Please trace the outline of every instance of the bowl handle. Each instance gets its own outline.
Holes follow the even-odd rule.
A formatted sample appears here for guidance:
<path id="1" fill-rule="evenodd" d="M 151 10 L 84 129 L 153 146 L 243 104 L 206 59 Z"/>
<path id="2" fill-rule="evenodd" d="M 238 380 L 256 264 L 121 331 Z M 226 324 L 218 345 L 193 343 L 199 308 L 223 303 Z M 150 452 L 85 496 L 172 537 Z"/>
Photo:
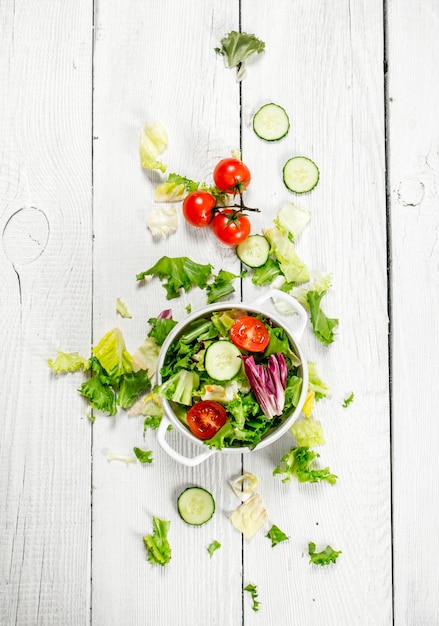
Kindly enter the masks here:
<path id="1" fill-rule="evenodd" d="M 166 440 L 166 434 L 168 431 L 168 426 L 172 424 L 167 417 L 163 415 L 157 434 L 157 440 L 164 451 L 174 460 L 184 465 L 192 467 L 196 466 L 215 453 L 215 450 L 208 450 L 194 457 L 187 457 L 182 455 L 172 448 Z"/>
<path id="2" fill-rule="evenodd" d="M 308 321 L 308 313 L 304 308 L 297 300 L 287 293 L 281 290 L 275 289 L 268 289 L 260 296 L 251 302 L 251 306 L 259 306 L 270 299 L 274 298 L 282 300 L 290 305 L 298 315 L 299 319 L 299 322 L 297 326 L 291 333 L 293 337 L 296 341 L 299 341 L 303 333 Z"/>

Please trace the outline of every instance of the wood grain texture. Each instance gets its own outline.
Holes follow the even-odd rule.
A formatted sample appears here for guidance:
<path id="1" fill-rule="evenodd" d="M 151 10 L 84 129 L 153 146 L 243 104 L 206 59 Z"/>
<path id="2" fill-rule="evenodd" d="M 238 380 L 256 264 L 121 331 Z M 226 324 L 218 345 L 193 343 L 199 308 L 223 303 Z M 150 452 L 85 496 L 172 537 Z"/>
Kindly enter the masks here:
<path id="1" fill-rule="evenodd" d="M 1 366 L 2 378 L 0 444 L 0 568 L 0 623 L 5 625 L 84 624 L 89 616 L 90 577 L 90 430 L 85 418 L 86 406 L 76 393 L 72 377 L 56 380 L 47 367 L 47 358 L 54 356 L 56 349 L 89 351 L 91 324 L 91 14 L 88 1 L 69 6 L 14 1 L 1 4 L 0 123 L 0 227 L 3 241 L 0 248 Z"/>
<path id="2" fill-rule="evenodd" d="M 243 131 L 243 155 L 252 169 L 251 203 L 263 204 L 264 212 L 259 218 L 267 227 L 282 205 L 291 201 L 312 212 L 311 221 L 297 243 L 297 250 L 311 270 L 332 271 L 333 287 L 323 300 L 323 308 L 329 316 L 339 318 L 338 337 L 328 348 L 320 344 L 308 327 L 303 337 L 303 349 L 331 388 L 331 399 L 319 401 L 313 415 L 323 423 L 327 443 L 319 449 L 321 467 L 329 466 L 339 477 L 338 484 L 284 484 L 271 472 L 285 452 L 296 443 L 289 434 L 266 450 L 244 460 L 245 468 L 260 477 L 263 499 L 273 523 L 281 527 L 291 539 L 273 549 L 262 534 L 244 548 L 244 578 L 259 585 L 262 613 L 256 616 L 247 602 L 245 609 L 245 624 L 255 624 L 264 611 L 264 624 L 361 624 L 388 625 L 392 621 L 389 412 L 386 276 L 386 209 L 385 192 L 382 6 L 380 2 L 365 3 L 279 2 L 274 13 L 266 2 L 242 2 L 242 30 L 257 33 L 266 43 L 266 53 L 254 62 L 243 84 L 243 110 L 247 119 Z M 268 144 L 258 139 L 250 126 L 251 115 L 265 102 L 275 101 L 286 109 L 292 122 L 289 134 L 280 143 Z M 321 181 L 311 193 L 298 196 L 289 192 L 282 183 L 282 166 L 293 155 L 307 155 L 320 166 Z M 308 540 L 323 548 L 329 544 L 343 552 L 334 568 L 320 568 L 309 565 Z M 345 410 L 341 405 L 352 390 L 355 394 L 354 402 Z M 244 284 L 244 298 L 253 297 L 256 289 Z"/>
<path id="3" fill-rule="evenodd" d="M 433 557 L 439 550 L 437 510 L 439 503 L 436 477 L 438 428 L 435 395 L 439 355 L 438 314 L 438 264 L 439 258 L 438 235 L 439 219 L 437 207 L 439 166 L 438 153 L 439 129 L 437 114 L 439 103 L 439 88 L 436 80 L 439 57 L 438 31 L 439 27 L 439 7 L 433 2 L 414 7 L 410 2 L 392 2 L 388 3 L 388 53 L 389 193 L 391 216 L 392 285 L 393 409 L 392 447 L 393 451 L 395 623 L 399 625 L 418 624 L 432 625 L 439 623 L 438 584 Z"/>

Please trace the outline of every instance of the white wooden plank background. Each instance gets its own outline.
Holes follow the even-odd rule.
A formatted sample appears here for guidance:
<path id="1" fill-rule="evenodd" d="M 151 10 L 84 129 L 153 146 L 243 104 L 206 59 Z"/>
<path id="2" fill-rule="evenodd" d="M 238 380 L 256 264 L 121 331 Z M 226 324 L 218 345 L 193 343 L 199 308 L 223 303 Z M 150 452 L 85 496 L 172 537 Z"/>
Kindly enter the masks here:
<path id="1" fill-rule="evenodd" d="M 438 552 L 437 491 L 434 469 L 437 433 L 433 392 L 438 361 L 437 124 L 438 6 L 431 0 L 417 7 L 406 1 L 357 1 L 278 0 L 275 12 L 268 0 L 158 2 L 58 3 L 1 2 L 0 181 L 2 368 L 0 428 L 0 624 L 182 625 L 227 624 L 431 625 L 439 623 L 439 608 L 435 556 Z M 154 242 L 145 227 L 157 178 L 141 170 L 138 155 L 139 132 L 144 123 L 159 120 L 168 130 L 170 144 L 163 158 L 170 170 L 207 181 L 216 162 L 240 146 L 253 175 L 247 204 L 262 206 L 262 214 L 252 216 L 254 232 L 269 224 L 282 204 L 292 200 L 311 211 L 312 220 L 297 247 L 310 268 L 333 271 L 334 287 L 325 298 L 325 311 L 341 321 L 336 343 L 324 349 L 307 328 L 302 344 L 332 388 L 332 397 L 317 404 L 315 416 L 323 422 L 328 443 L 320 449 L 322 462 L 340 476 L 337 485 L 284 485 L 271 471 L 293 442 L 289 436 L 253 456 L 215 456 L 193 470 L 177 464 L 160 449 L 151 430 L 143 437 L 143 421 L 121 413 L 113 418 L 98 415 L 92 427 L 86 418 L 87 406 L 76 392 L 81 376 L 51 377 L 45 361 L 59 348 L 84 352 L 115 324 L 123 330 L 129 349 L 135 349 L 148 331 L 147 320 L 171 305 L 176 319 L 184 319 L 186 306 L 203 307 L 206 295 L 197 290 L 169 303 L 158 281 L 138 286 L 134 277 L 163 255 L 182 256 L 238 272 L 234 253 L 181 221 L 176 235 Z M 288 533 L 291 540 L 272 549 L 263 532 L 244 543 L 227 518 L 238 504 L 227 483 L 244 469 L 257 474 L 270 520 Z M 224 34 L 240 27 L 266 41 L 266 52 L 250 62 L 242 91 L 213 49 Z M 200 484 L 213 492 L 219 508 L 211 523 L 197 529 L 186 527 L 176 513 L 176 495 L 187 485 Z M 280 102 L 291 116 L 291 132 L 281 143 L 269 145 L 258 140 L 250 126 L 252 112 L 267 101 Z M 280 174 L 285 159 L 300 152 L 318 162 L 322 180 L 312 193 L 297 199 L 283 187 Z M 171 521 L 172 562 L 163 569 L 148 564 L 141 537 L 151 531 L 153 514 Z M 104 448 L 128 454 L 134 445 L 154 449 L 153 465 L 107 463 Z M 335 567 L 318 568 L 308 565 L 307 541 L 343 550 Z M 258 586 L 261 611 L 253 613 L 249 596 L 241 590 L 248 582 Z M 115 316 L 116 297 L 123 297 L 133 314 L 131 321 Z M 242 295 L 246 301 L 261 293 L 245 279 Z M 187 455 L 194 452 L 173 433 L 171 443 Z M 223 544 L 210 560 L 206 548 L 214 538 Z M 390 247 L 391 308 L 388 312 L 387 260 Z M 341 402 L 353 390 L 356 399 L 347 410 Z M 392 361 L 388 362 L 389 311 Z"/>

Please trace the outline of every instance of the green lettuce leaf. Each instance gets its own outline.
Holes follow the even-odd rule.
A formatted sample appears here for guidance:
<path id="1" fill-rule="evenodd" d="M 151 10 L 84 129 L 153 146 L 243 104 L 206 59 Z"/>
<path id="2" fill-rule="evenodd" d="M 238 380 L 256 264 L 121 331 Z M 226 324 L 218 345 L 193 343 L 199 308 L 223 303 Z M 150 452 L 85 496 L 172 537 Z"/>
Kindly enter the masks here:
<path id="1" fill-rule="evenodd" d="M 158 392 L 160 396 L 174 402 L 188 406 L 192 405 L 192 399 L 193 391 L 197 389 L 199 384 L 199 376 L 194 372 L 181 369 L 170 378 L 160 385 Z"/>
<path id="2" fill-rule="evenodd" d="M 81 356 L 77 353 L 67 353 L 57 349 L 57 354 L 54 360 L 50 358 L 48 360 L 48 366 L 57 374 L 77 371 L 81 369 L 86 372 L 90 367 L 90 359 Z"/>
<path id="3" fill-rule="evenodd" d="M 202 265 L 197 263 L 186 257 L 182 257 L 172 258 L 164 256 L 152 267 L 136 276 L 137 280 L 142 280 L 149 276 L 157 276 L 162 281 L 167 293 L 167 299 L 179 297 L 182 289 L 187 292 L 192 286 L 197 286 L 203 289 L 206 287 L 208 279 L 211 275 L 212 266 L 210 264 Z"/>
<path id="4" fill-rule="evenodd" d="M 282 457 L 280 465 L 273 470 L 273 475 L 280 474 L 285 476 L 281 482 L 289 482 L 294 475 L 300 482 L 313 482 L 326 481 L 333 485 L 337 481 L 337 476 L 330 473 L 329 468 L 319 469 L 311 469 L 311 465 L 315 459 L 321 456 L 307 447 L 297 447 L 292 449 Z"/>
<path id="5" fill-rule="evenodd" d="M 166 172 L 167 166 L 157 160 L 157 157 L 163 153 L 168 144 L 168 138 L 166 130 L 160 122 L 155 122 L 157 123 L 146 124 L 141 132 L 140 141 L 140 157 L 142 168 L 153 170 L 157 169 L 162 172 Z"/>
<path id="6" fill-rule="evenodd" d="M 268 532 L 265 536 L 271 540 L 272 547 L 276 546 L 280 542 L 288 540 L 289 538 L 286 534 L 275 525 L 272 525 L 272 526 Z"/>
<path id="7" fill-rule="evenodd" d="M 115 415 L 117 411 L 116 396 L 115 392 L 111 384 L 111 380 L 96 358 L 92 356 L 91 363 L 92 374 L 90 379 L 82 384 L 79 390 L 81 394 L 89 400 L 92 407 L 110 415 Z"/>
<path id="8" fill-rule="evenodd" d="M 312 563 L 323 566 L 331 563 L 335 563 L 338 557 L 343 551 L 335 551 L 332 547 L 328 545 L 325 549 L 320 552 L 315 552 L 316 544 L 312 542 L 309 542 L 308 547 L 308 552 L 310 557 L 311 557 L 309 562 Z"/>
<path id="9" fill-rule="evenodd" d="M 154 338 L 158 346 L 162 345 L 166 338 L 173 328 L 178 322 L 170 318 L 150 318 L 147 322 L 153 326 L 148 333 L 148 337 Z"/>
<path id="10" fill-rule="evenodd" d="M 153 460 L 152 453 L 151 449 L 146 451 L 141 449 L 137 447 L 134 447 L 133 450 L 134 453 L 139 462 L 143 464 L 146 463 L 150 464 Z"/>
<path id="11" fill-rule="evenodd" d="M 248 273 L 245 270 L 237 275 L 225 270 L 220 270 L 217 276 L 214 276 L 214 282 L 207 285 L 206 290 L 208 295 L 207 302 L 212 303 L 216 302 L 222 298 L 229 295 L 235 291 L 232 282 L 234 279 L 243 277 Z"/>
<path id="12" fill-rule="evenodd" d="M 148 391 L 151 387 L 151 382 L 147 370 L 142 369 L 135 372 L 130 372 L 124 375 L 121 380 L 117 397 L 117 402 L 121 407 L 125 409 L 129 408 L 140 394 Z"/>
<path id="13" fill-rule="evenodd" d="M 310 220 L 311 214 L 308 210 L 303 209 L 292 203 L 288 203 L 279 209 L 277 216 L 274 222 L 278 229 L 290 235 L 294 241 L 301 233 Z"/>
<path id="14" fill-rule="evenodd" d="M 216 52 L 225 58 L 226 67 L 238 69 L 236 78 L 239 82 L 245 77 L 246 71 L 245 61 L 254 54 L 261 54 L 265 49 L 265 43 L 253 35 L 243 32 L 232 31 L 221 40 L 221 47 L 214 48 Z"/>
<path id="15" fill-rule="evenodd" d="M 264 231 L 264 234 L 271 244 L 271 249 L 279 263 L 280 269 L 288 283 L 301 283 L 308 282 L 310 278 L 310 274 L 307 267 L 298 255 L 293 244 L 287 234 L 285 234 L 276 227 L 273 227 Z"/>
<path id="16" fill-rule="evenodd" d="M 325 439 L 321 422 L 306 418 L 297 420 L 291 427 L 290 430 L 291 434 L 295 437 L 299 447 L 313 447 L 317 445 L 322 445 L 325 443 Z"/>
<path id="17" fill-rule="evenodd" d="M 265 264 L 254 270 L 252 278 L 252 281 L 255 285 L 262 286 L 273 281 L 276 277 L 281 275 L 281 270 L 278 261 L 270 257 L 269 257 Z"/>
<path id="18" fill-rule="evenodd" d="M 148 554 L 148 559 L 151 563 L 158 564 L 162 566 L 166 565 L 171 559 L 171 548 L 167 537 L 171 522 L 162 520 L 157 517 L 153 517 L 153 533 L 143 537 L 144 544 Z"/>
<path id="19" fill-rule="evenodd" d="M 322 380 L 317 372 L 316 365 L 314 362 L 308 362 L 308 374 L 309 378 L 308 385 L 308 389 L 315 392 L 315 400 L 317 401 L 325 397 L 329 396 L 330 390 L 329 386 Z"/>
<path id="20" fill-rule="evenodd" d="M 258 596 L 257 586 L 252 584 L 248 584 L 244 589 L 246 591 L 250 593 L 252 599 L 253 605 L 252 603 L 252 608 L 254 611 L 258 611 L 259 609 L 260 602 L 257 600 Z"/>
<path id="21" fill-rule="evenodd" d="M 113 381 L 117 382 L 121 376 L 132 371 L 133 365 L 133 361 L 132 357 L 126 349 L 124 338 L 120 329 L 114 328 L 104 335 L 97 345 L 93 349 L 93 353 L 101 365 Z"/>
<path id="22" fill-rule="evenodd" d="M 221 547 L 221 543 L 220 543 L 216 540 L 215 540 L 208 546 L 207 550 L 210 556 L 211 558 L 213 554 L 213 553 Z"/>
<path id="23" fill-rule="evenodd" d="M 334 341 L 335 336 L 333 329 L 338 326 L 338 319 L 332 318 L 328 318 L 321 309 L 321 301 L 325 292 L 308 291 L 307 298 L 309 306 L 311 323 L 316 336 L 323 344 L 328 345 Z"/>
<path id="24" fill-rule="evenodd" d="M 349 396 L 344 399 L 343 404 L 342 403 L 343 408 L 347 408 L 353 401 L 355 396 L 356 395 L 352 392 Z"/>

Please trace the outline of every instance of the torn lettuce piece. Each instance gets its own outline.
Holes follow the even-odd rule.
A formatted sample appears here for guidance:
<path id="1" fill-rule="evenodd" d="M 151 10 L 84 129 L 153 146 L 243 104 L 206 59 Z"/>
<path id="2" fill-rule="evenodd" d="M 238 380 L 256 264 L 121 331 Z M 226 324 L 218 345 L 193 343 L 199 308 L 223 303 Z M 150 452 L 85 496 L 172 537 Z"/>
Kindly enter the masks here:
<path id="1" fill-rule="evenodd" d="M 315 400 L 317 401 L 325 397 L 328 397 L 330 392 L 329 386 L 321 379 L 317 371 L 315 362 L 308 362 L 308 373 L 309 377 L 308 384 L 308 389 L 315 392 Z"/>
<path id="2" fill-rule="evenodd" d="M 342 403 L 343 408 L 347 408 L 353 401 L 355 396 L 354 392 L 350 392 L 352 393 L 344 399 L 343 404 Z"/>
<path id="3" fill-rule="evenodd" d="M 183 200 L 186 194 L 186 189 L 184 184 L 173 181 L 169 181 L 169 177 L 166 182 L 160 184 L 155 187 L 154 196 L 154 201 L 158 203 L 166 203 L 179 202 Z"/>
<path id="4" fill-rule="evenodd" d="M 256 612 L 260 609 L 259 608 L 260 602 L 257 600 L 258 596 L 257 586 L 253 584 L 249 584 L 244 587 L 244 591 L 246 591 L 250 593 L 252 600 L 252 610 Z"/>
<path id="5" fill-rule="evenodd" d="M 138 461 L 143 464 L 148 463 L 148 464 L 152 463 L 153 459 L 152 454 L 152 450 L 144 450 L 140 448 L 134 446 L 133 451 Z"/>
<path id="6" fill-rule="evenodd" d="M 280 231 L 291 235 L 293 242 L 299 236 L 309 222 L 312 214 L 308 211 L 299 207 L 293 203 L 289 203 L 280 208 L 274 221 L 275 224 Z"/>
<path id="7" fill-rule="evenodd" d="M 325 345 L 331 344 L 335 340 L 335 335 L 333 331 L 338 325 L 339 321 L 335 318 L 328 318 L 321 308 L 321 301 L 326 292 L 309 291 L 307 294 L 307 298 L 309 306 L 311 323 L 313 328 L 314 333 L 319 340 Z"/>
<path id="8" fill-rule="evenodd" d="M 158 391 L 159 396 L 174 402 L 188 406 L 192 405 L 192 396 L 194 391 L 198 389 L 199 381 L 199 377 L 197 373 L 182 369 L 159 386 Z"/>
<path id="9" fill-rule="evenodd" d="M 236 275 L 231 272 L 221 269 L 214 279 L 213 283 L 207 284 L 206 291 L 208 295 L 207 301 L 209 304 L 216 302 L 222 298 L 229 295 L 235 291 L 232 281 L 238 278 L 242 278 L 247 274 L 246 270 L 237 275 Z"/>
<path id="10" fill-rule="evenodd" d="M 289 482 L 293 476 L 297 478 L 299 482 L 308 482 L 313 483 L 322 481 L 326 481 L 333 485 L 337 481 L 337 476 L 331 473 L 329 468 L 319 469 L 312 469 L 311 466 L 316 458 L 321 455 L 309 449 L 309 447 L 294 447 L 282 457 L 280 464 L 273 471 L 273 475 L 285 475 L 281 482 Z"/>
<path id="11" fill-rule="evenodd" d="M 297 441 L 299 447 L 313 447 L 317 445 L 322 445 L 325 443 L 325 439 L 321 422 L 306 418 L 304 419 L 299 419 L 291 426 L 290 431 Z"/>
<path id="12" fill-rule="evenodd" d="M 151 388 L 151 382 L 147 370 L 141 369 L 135 372 L 131 372 L 124 375 L 121 380 L 117 397 L 117 402 L 121 408 L 127 409 L 131 407 L 138 396 L 147 391 Z"/>
<path id="13" fill-rule="evenodd" d="M 153 517 L 153 533 L 143 537 L 143 541 L 148 554 L 148 561 L 154 564 L 158 564 L 162 566 L 166 565 L 171 560 L 171 548 L 168 539 L 168 533 L 170 526 L 170 522 L 168 521 L 162 520 L 157 517 Z"/>
<path id="14" fill-rule="evenodd" d="M 147 337 L 132 355 L 133 362 L 132 371 L 137 371 L 141 369 L 147 370 L 150 377 L 152 377 L 156 369 L 160 348 L 154 337 Z"/>
<path id="15" fill-rule="evenodd" d="M 293 244 L 290 240 L 287 234 L 282 233 L 278 228 L 273 227 L 264 231 L 264 235 L 269 241 L 271 245 L 271 249 L 279 264 L 280 269 L 288 283 L 301 283 L 308 282 L 310 278 L 310 274 L 308 268 L 298 255 Z"/>
<path id="16" fill-rule="evenodd" d="M 124 318 L 132 318 L 132 315 L 129 310 L 126 304 L 122 299 L 118 297 L 116 300 L 116 312 Z"/>
<path id="17" fill-rule="evenodd" d="M 146 222 L 148 228 L 153 236 L 158 238 L 167 236 L 175 232 L 178 226 L 178 213 L 176 207 L 173 205 L 166 205 L 152 211 L 148 214 Z"/>
<path id="18" fill-rule="evenodd" d="M 312 278 L 312 283 L 305 285 L 294 286 L 289 292 L 303 307 L 309 311 L 309 304 L 307 296 L 309 292 L 313 292 L 326 293 L 332 285 L 332 276 L 330 273 L 314 272 Z"/>
<path id="19" fill-rule="evenodd" d="M 178 322 L 172 319 L 172 317 L 160 317 L 155 318 L 149 318 L 148 323 L 152 325 L 147 337 L 154 338 L 158 346 L 161 346 L 170 332 Z"/>
<path id="20" fill-rule="evenodd" d="M 116 394 L 112 386 L 112 382 L 108 375 L 96 357 L 92 357 L 91 362 L 91 378 L 82 384 L 79 390 L 80 393 L 89 400 L 92 407 L 110 415 L 115 415 L 117 411 Z"/>
<path id="21" fill-rule="evenodd" d="M 159 259 L 156 264 L 147 270 L 136 275 L 137 280 L 142 280 L 149 276 L 156 276 L 160 278 L 167 293 L 167 300 L 181 296 L 181 290 L 188 291 L 196 285 L 202 289 L 206 287 L 208 278 L 211 276 L 212 266 L 209 264 L 204 265 L 196 263 L 187 257 L 182 257 L 172 258 L 165 256 Z"/>
<path id="22" fill-rule="evenodd" d="M 48 366 L 57 374 L 70 372 L 74 372 L 80 370 L 87 371 L 90 367 L 90 358 L 83 357 L 76 352 L 71 353 L 67 353 L 57 349 L 57 353 L 55 359 L 48 358 Z"/>
<path id="23" fill-rule="evenodd" d="M 272 548 L 281 542 L 286 541 L 290 538 L 280 529 L 280 528 L 275 525 L 272 525 L 272 526 L 268 532 L 265 536 L 271 540 L 271 542 Z"/>
<path id="24" fill-rule="evenodd" d="M 142 129 L 140 137 L 140 157 L 142 168 L 153 170 L 157 169 L 162 172 L 166 172 L 167 166 L 157 160 L 157 157 L 163 153 L 168 144 L 168 138 L 166 128 L 159 122 L 146 124 Z"/>
<path id="25" fill-rule="evenodd" d="M 338 557 L 343 551 L 335 551 L 332 547 L 328 545 L 325 549 L 320 552 L 315 552 L 316 548 L 316 544 L 312 542 L 308 542 L 308 553 L 311 558 L 309 562 L 312 563 L 323 566 L 331 563 L 335 563 Z"/>
<path id="26" fill-rule="evenodd" d="M 232 31 L 221 40 L 221 47 L 214 48 L 216 52 L 224 57 L 226 67 L 231 69 L 236 68 L 237 72 L 236 79 L 239 83 L 246 76 L 246 68 L 245 61 L 254 54 L 261 54 L 265 49 L 265 43 L 250 33 Z"/>
<path id="27" fill-rule="evenodd" d="M 122 332 L 119 328 L 114 328 L 104 335 L 97 345 L 92 350 L 94 355 L 107 373 L 113 382 L 117 382 L 121 376 L 131 372 L 133 368 L 133 358 L 126 349 L 125 343 Z"/>
<path id="28" fill-rule="evenodd" d="M 221 547 L 221 543 L 220 543 L 216 540 L 215 540 L 208 546 L 207 550 L 210 556 L 211 557 L 212 557 L 213 553 Z"/>

